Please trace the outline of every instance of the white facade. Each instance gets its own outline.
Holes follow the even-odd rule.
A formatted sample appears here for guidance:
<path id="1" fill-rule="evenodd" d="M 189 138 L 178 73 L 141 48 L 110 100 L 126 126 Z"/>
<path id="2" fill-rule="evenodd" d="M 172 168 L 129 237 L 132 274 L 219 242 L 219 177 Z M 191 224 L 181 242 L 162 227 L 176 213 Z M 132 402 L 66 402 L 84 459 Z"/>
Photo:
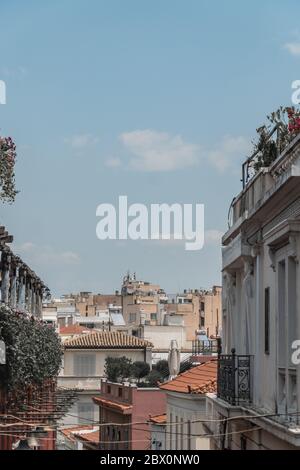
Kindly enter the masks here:
<path id="1" fill-rule="evenodd" d="M 210 450 L 210 439 L 203 436 L 206 432 L 200 420 L 205 419 L 206 411 L 206 399 L 205 395 L 197 394 L 180 393 L 167 391 L 167 415 L 166 436 L 165 440 L 166 444 L 165 450 Z"/>
<path id="2" fill-rule="evenodd" d="M 237 355 L 250 355 L 250 367 L 243 369 L 244 378 L 236 376 L 236 394 L 243 393 L 239 386 L 249 385 L 250 399 L 236 401 L 235 406 L 221 393 L 218 398 L 211 395 L 207 402 L 208 414 L 217 419 L 243 415 L 245 419 L 229 421 L 227 425 L 221 422 L 207 425 L 211 431 L 222 436 L 213 440 L 216 447 L 236 448 L 279 449 L 300 447 L 300 427 L 295 413 L 300 413 L 300 368 L 292 362 L 292 342 L 300 338 L 300 140 L 299 135 L 269 168 L 262 168 L 249 182 L 241 193 L 235 199 L 232 207 L 233 223 L 223 239 L 223 353 L 230 354 L 233 347 Z M 268 415 L 263 418 L 253 418 L 253 414 Z M 219 387 L 223 386 L 224 382 L 220 380 Z"/>

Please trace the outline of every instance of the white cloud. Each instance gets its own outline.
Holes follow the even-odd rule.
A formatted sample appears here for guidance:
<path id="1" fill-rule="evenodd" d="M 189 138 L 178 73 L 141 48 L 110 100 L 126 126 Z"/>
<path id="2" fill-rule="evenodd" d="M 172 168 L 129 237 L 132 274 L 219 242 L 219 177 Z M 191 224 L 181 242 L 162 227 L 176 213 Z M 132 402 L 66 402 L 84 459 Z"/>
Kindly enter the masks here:
<path id="1" fill-rule="evenodd" d="M 106 160 L 105 164 L 107 167 L 114 168 L 121 166 L 121 159 L 120 159 L 116 157 L 111 157 Z"/>
<path id="2" fill-rule="evenodd" d="M 300 56 L 300 42 L 296 41 L 298 42 L 290 42 L 285 44 L 284 47 L 290 54 L 296 56 Z"/>
<path id="3" fill-rule="evenodd" d="M 251 142 L 243 136 L 234 137 L 230 136 L 225 136 L 219 144 L 212 150 L 208 152 L 208 157 L 211 164 L 218 170 L 222 172 L 234 167 L 238 163 L 240 163 L 245 160 L 251 149 Z"/>
<path id="4" fill-rule="evenodd" d="M 82 149 L 89 146 L 93 145 L 97 143 L 99 139 L 91 134 L 86 133 L 88 134 L 77 134 L 65 139 L 65 143 L 69 144 L 72 148 L 77 149 Z"/>
<path id="5" fill-rule="evenodd" d="M 39 246 L 31 242 L 26 242 L 22 244 L 14 246 L 15 253 L 22 257 L 26 263 L 33 266 L 38 265 L 57 265 L 58 267 L 63 264 L 66 265 L 75 264 L 79 262 L 80 258 L 78 254 L 74 252 L 70 251 L 57 251 L 53 248 L 49 246 Z"/>
<path id="6" fill-rule="evenodd" d="M 130 158 L 129 163 L 130 167 L 136 170 L 153 172 L 158 171 L 170 171 L 195 165 L 198 161 L 197 155 L 198 151 L 198 146 L 185 142 L 180 135 L 171 135 L 165 132 L 161 132 L 149 129 L 145 130 L 137 130 L 123 133 L 118 137 L 126 149 L 134 156 Z"/>

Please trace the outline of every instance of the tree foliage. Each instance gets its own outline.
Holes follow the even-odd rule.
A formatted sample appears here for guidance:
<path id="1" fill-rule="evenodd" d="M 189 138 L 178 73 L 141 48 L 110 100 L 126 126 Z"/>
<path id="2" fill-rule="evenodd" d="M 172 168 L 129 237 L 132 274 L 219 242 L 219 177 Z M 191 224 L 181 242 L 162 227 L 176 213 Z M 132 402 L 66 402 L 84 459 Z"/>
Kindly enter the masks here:
<path id="1" fill-rule="evenodd" d="M 148 363 L 141 361 L 137 361 L 132 364 L 131 370 L 132 376 L 139 380 L 138 381 L 148 375 L 150 371 L 150 367 Z"/>
<path id="2" fill-rule="evenodd" d="M 63 353 L 60 339 L 56 333 L 53 327 L 45 324 L 41 321 L 33 317 L 29 317 L 22 313 L 17 312 L 4 305 L 0 306 L 0 338 L 3 339 L 6 347 L 6 365 L 4 369 L 4 376 L 1 381 L 11 390 L 17 390 L 32 385 L 41 385 L 45 380 L 57 376 L 60 368 Z"/>
<path id="3" fill-rule="evenodd" d="M 132 363 L 131 359 L 130 359 L 125 356 L 120 357 L 107 357 L 105 361 L 105 374 L 108 379 L 113 382 L 118 382 L 130 377 L 132 375 L 131 371 Z"/>
<path id="4" fill-rule="evenodd" d="M 162 382 L 162 376 L 160 372 L 156 370 L 153 369 L 147 376 L 146 385 L 152 387 L 157 387 L 159 382 Z"/>
<path id="5" fill-rule="evenodd" d="M 158 361 L 153 368 L 161 374 L 162 378 L 165 378 L 169 376 L 169 370 L 168 361 L 164 359 L 162 359 Z"/>

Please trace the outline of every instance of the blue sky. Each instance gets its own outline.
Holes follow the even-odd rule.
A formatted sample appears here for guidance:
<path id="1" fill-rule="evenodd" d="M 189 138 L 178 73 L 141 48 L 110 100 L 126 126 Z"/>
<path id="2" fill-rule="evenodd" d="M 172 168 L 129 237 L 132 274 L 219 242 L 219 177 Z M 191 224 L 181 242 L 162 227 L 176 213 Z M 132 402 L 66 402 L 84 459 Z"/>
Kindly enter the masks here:
<path id="1" fill-rule="evenodd" d="M 265 115 L 281 105 L 291 105 L 291 82 L 300 78 L 300 6 L 297 0 L 282 1 L 271 0 L 244 2 L 233 0 L 222 1 L 134 0 L 56 0 L 41 2 L 37 0 L 0 0 L 0 79 L 7 83 L 7 105 L 0 105 L 0 135 L 12 135 L 17 145 L 16 183 L 20 192 L 13 206 L 1 205 L 0 220 L 14 236 L 14 248 L 48 284 L 55 294 L 86 289 L 103 293 L 119 289 L 122 276 L 129 268 L 140 277 L 159 283 L 169 292 L 220 283 L 221 255 L 219 237 L 226 229 L 228 208 L 232 198 L 240 189 L 240 164 L 250 150 L 256 128 L 265 121 Z M 179 244 L 150 241 L 99 241 L 96 237 L 96 206 L 103 202 L 116 203 L 120 194 L 128 195 L 129 203 L 205 203 L 205 247 L 199 252 L 188 252 Z"/>

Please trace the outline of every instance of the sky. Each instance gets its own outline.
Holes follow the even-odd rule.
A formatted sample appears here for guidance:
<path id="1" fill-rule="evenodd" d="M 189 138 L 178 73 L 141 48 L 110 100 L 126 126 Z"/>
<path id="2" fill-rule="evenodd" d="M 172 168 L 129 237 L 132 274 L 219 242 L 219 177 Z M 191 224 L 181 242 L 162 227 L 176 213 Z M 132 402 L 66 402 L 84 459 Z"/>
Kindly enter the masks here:
<path id="1" fill-rule="evenodd" d="M 241 189 L 241 164 L 251 152 L 256 128 L 265 122 L 267 114 L 283 105 L 291 105 L 291 83 L 300 78 L 300 3 L 296 0 L 255 0 L 246 3 L 235 0 L 151 0 L 47 0 L 0 0 L 0 79 L 6 83 L 6 105 L 0 105 L 0 136 L 12 136 L 17 146 L 16 183 L 19 192 L 14 205 L 0 204 L 0 221 L 14 236 L 13 248 L 47 284 L 55 295 L 83 290 L 108 293 L 120 288 L 123 275 L 129 270 L 137 273 L 137 277 L 160 284 L 168 292 L 176 293 L 186 288 L 210 287 L 221 282 L 221 235 L 226 231 L 228 210 L 231 200 Z M 205 204 L 205 244 L 201 251 L 185 251 L 183 243 L 152 240 L 99 240 L 96 236 L 96 208 L 101 202 L 117 205 L 119 195 L 127 195 L 129 204 L 174 203 Z"/>

